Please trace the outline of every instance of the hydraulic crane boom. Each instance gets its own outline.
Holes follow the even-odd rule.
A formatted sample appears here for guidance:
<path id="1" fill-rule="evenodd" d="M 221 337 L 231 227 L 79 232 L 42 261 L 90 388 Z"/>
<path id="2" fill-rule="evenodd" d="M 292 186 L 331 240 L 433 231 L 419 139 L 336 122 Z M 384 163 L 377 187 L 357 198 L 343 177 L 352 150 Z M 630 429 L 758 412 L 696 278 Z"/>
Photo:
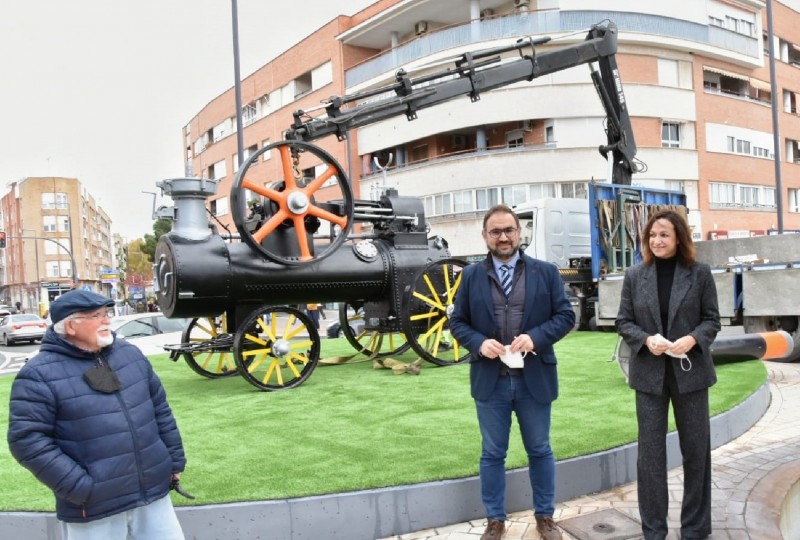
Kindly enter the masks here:
<path id="1" fill-rule="evenodd" d="M 615 57 L 617 50 L 617 28 L 613 22 L 592 26 L 584 42 L 538 53 L 534 47 L 551 41 L 549 37 L 538 39 L 526 38 L 518 40 L 515 44 L 465 53 L 455 60 L 455 67 L 412 79 L 402 68 L 396 73 L 396 83 L 375 89 L 350 95 L 331 97 L 324 106 L 326 116 L 311 119 L 307 111 L 299 110 L 294 113 L 294 122 L 286 134 L 286 140 L 311 141 L 334 134 L 342 141 L 349 130 L 401 115 L 413 121 L 417 116 L 417 112 L 461 96 L 469 96 L 472 102 L 479 100 L 481 93 L 519 82 L 533 79 L 583 64 L 589 64 L 592 79 L 606 113 L 607 144 L 598 148 L 605 159 L 611 153 L 613 183 L 630 185 L 632 173 L 636 171 L 635 159 L 636 147 Z M 517 50 L 521 58 L 501 63 L 501 54 Z M 384 94 L 391 94 L 383 99 L 367 102 L 363 101 Z M 599 71 L 594 68 L 593 62 L 598 62 Z M 350 107 L 345 106 L 356 102 L 363 102 Z"/>

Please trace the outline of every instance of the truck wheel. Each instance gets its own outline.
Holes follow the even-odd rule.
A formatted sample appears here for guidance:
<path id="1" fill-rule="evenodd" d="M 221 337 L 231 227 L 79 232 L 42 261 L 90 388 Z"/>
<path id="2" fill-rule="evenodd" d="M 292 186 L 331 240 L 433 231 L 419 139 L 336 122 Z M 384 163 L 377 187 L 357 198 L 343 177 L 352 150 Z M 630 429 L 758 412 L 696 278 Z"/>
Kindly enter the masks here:
<path id="1" fill-rule="evenodd" d="M 783 330 L 791 335 L 794 345 L 793 352 L 786 358 L 774 360 L 781 362 L 791 362 L 800 360 L 800 329 L 798 325 L 800 317 L 794 316 L 778 316 L 776 317 L 744 317 L 743 324 L 745 333 L 757 333 L 771 331 Z"/>

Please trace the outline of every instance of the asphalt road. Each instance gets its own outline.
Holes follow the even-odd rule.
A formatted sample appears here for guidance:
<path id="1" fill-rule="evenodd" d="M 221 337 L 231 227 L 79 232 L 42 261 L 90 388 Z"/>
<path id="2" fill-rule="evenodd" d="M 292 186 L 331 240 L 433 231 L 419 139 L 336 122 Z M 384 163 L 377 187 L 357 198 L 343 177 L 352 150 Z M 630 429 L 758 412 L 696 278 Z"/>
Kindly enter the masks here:
<path id="1" fill-rule="evenodd" d="M 9 346 L 0 346 L 0 376 L 15 374 L 22 366 L 25 362 L 27 358 L 38 350 L 40 344 L 28 344 L 24 344 Z"/>

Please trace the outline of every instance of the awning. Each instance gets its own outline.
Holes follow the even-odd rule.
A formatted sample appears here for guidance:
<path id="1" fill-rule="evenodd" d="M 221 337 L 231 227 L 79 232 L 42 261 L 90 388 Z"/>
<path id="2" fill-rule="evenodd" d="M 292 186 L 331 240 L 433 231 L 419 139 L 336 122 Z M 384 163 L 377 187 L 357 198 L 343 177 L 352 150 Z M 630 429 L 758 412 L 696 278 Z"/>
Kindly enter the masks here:
<path id="1" fill-rule="evenodd" d="M 746 75 L 744 75 L 733 72 L 727 71 L 720 68 L 707 66 L 703 66 L 704 71 L 708 71 L 710 72 L 719 74 L 728 77 L 735 78 L 741 80 L 748 81 L 751 79 Z"/>
<path id="2" fill-rule="evenodd" d="M 771 92 L 771 87 L 769 82 L 764 82 L 754 78 L 750 78 L 749 81 L 750 86 L 759 90 Z"/>

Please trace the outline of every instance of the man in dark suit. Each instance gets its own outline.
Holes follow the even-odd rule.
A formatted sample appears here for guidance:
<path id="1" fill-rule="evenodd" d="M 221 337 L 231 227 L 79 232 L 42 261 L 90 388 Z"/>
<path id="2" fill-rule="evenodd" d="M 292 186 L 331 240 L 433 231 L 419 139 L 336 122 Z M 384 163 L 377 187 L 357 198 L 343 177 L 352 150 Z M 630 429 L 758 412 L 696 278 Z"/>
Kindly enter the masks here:
<path id="1" fill-rule="evenodd" d="M 516 415 L 529 461 L 529 471 L 538 533 L 546 540 L 561 539 L 561 534 L 553 521 L 555 489 L 555 462 L 549 440 L 551 405 L 558 395 L 557 368 L 553 345 L 574 327 L 575 315 L 565 294 L 563 283 L 555 266 L 520 253 L 520 226 L 518 218 L 508 206 L 498 205 L 488 210 L 484 218 L 482 236 L 489 251 L 485 260 L 465 268 L 450 324 L 453 335 L 471 352 L 470 381 L 482 437 L 482 452 L 480 460 L 481 492 L 488 523 L 481 540 L 499 540 L 505 531 L 505 461 L 509 440 L 512 412 Z"/>

